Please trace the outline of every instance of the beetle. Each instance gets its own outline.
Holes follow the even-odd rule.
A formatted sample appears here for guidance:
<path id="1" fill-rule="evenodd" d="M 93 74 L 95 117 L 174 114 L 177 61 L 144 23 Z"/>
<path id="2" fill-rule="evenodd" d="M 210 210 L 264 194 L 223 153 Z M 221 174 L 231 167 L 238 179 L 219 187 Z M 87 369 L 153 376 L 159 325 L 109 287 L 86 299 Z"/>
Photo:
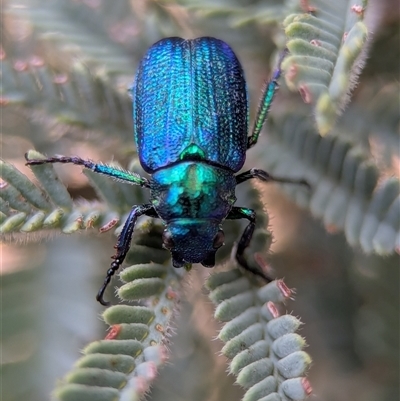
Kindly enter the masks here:
<path id="1" fill-rule="evenodd" d="M 133 102 L 134 136 L 140 162 L 144 170 L 150 175 L 149 179 L 128 171 L 76 157 L 59 156 L 43 159 L 27 159 L 27 165 L 36 165 L 48 163 L 73 163 L 118 180 L 150 189 L 150 203 L 133 206 L 117 240 L 116 252 L 103 284 L 95 298 L 103 305 L 109 305 L 104 299 L 104 293 L 112 277 L 121 266 L 129 250 L 135 224 L 138 218 L 143 215 L 162 219 L 165 225 L 163 236 L 163 246 L 171 251 L 173 267 L 180 267 L 198 262 L 207 267 L 214 267 L 216 251 L 225 243 L 222 222 L 226 219 L 247 219 L 248 223 L 237 245 L 236 259 L 243 268 L 261 277 L 267 281 L 272 281 L 262 271 L 248 265 L 243 253 L 249 245 L 255 228 L 256 214 L 252 209 L 234 206 L 236 186 L 250 179 L 256 178 L 265 181 L 307 184 L 304 180 L 277 178 L 260 169 L 253 169 L 235 175 L 242 167 L 246 158 L 246 151 L 256 144 L 278 86 L 282 61 L 286 54 L 286 49 L 279 59 L 278 66 L 264 90 L 252 132 L 248 137 L 248 117 L 249 111 L 245 77 L 240 63 L 232 49 L 223 41 L 210 37 L 203 37 L 187 40 L 175 36 L 161 40 L 150 47 L 140 63 L 132 86 L 130 90 Z"/>

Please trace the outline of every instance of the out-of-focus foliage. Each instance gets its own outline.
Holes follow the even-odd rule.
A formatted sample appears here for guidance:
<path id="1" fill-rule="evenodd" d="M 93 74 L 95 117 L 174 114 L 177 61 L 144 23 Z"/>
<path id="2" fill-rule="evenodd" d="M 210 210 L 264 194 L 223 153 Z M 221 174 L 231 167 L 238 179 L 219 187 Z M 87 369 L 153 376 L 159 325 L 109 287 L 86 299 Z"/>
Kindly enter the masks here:
<path id="1" fill-rule="evenodd" d="M 228 42 L 241 58 L 248 81 L 253 116 L 261 86 L 273 67 L 275 49 L 287 44 L 291 54 L 284 63 L 285 77 L 259 144 L 249 152 L 246 167 L 264 168 L 274 175 L 307 178 L 312 190 L 285 185 L 282 191 L 256 184 L 271 217 L 271 227 L 261 209 L 258 229 L 250 257 L 271 245 L 271 230 L 275 239 L 268 262 L 290 287 L 297 287 L 296 303 L 288 305 L 305 324 L 299 334 L 287 333 L 291 338 L 270 337 L 271 317 L 256 308 L 267 300 L 255 294 L 241 317 L 248 326 L 249 333 L 233 315 L 227 320 L 217 307 L 216 317 L 228 322 L 218 337 L 227 342 L 222 353 L 232 359 L 230 370 L 247 392 L 245 398 L 264 394 L 244 366 L 265 373 L 263 392 L 278 377 L 279 391 L 261 400 L 304 399 L 296 389 L 307 391 L 307 385 L 284 387 L 284 381 L 296 380 L 279 370 L 289 350 L 279 351 L 279 345 L 288 346 L 297 358 L 289 367 L 304 365 L 296 374 L 301 378 L 309 362 L 302 349 L 306 337 L 313 363 L 309 379 L 314 389 L 314 400 L 398 400 L 399 312 L 400 184 L 399 108 L 400 24 L 397 1 L 324 1 L 220 0 L 216 1 L 156 0 L 7 0 L 2 7 L 1 80 L 1 145 L 0 228 L 5 240 L 2 250 L 2 368 L 0 376 L 3 401 L 48 399 L 56 379 L 70 373 L 54 395 L 77 401 L 83 386 L 90 385 L 88 401 L 116 395 L 128 377 L 136 377 L 122 393 L 124 398 L 142 393 L 153 383 L 150 400 L 238 400 L 245 394 L 225 372 L 226 360 L 216 355 L 224 345 L 211 341 L 218 329 L 211 306 L 200 289 L 207 271 L 201 267 L 187 274 L 168 269 L 168 253 L 159 248 L 160 227 L 144 219 L 138 227 L 128 262 L 134 266 L 124 271 L 118 296 L 126 300 L 141 294 L 150 301 L 138 309 L 108 309 L 103 318 L 113 327 L 108 338 L 116 342 L 111 346 L 105 341 L 89 345 L 75 368 L 70 370 L 86 343 L 104 337 L 105 328 L 95 315 L 100 311 L 93 297 L 109 264 L 115 236 L 87 234 L 115 228 L 118 233 L 131 206 L 146 201 L 147 191 L 111 181 L 75 167 L 38 166 L 31 170 L 24 166 L 23 154 L 34 147 L 40 153 L 74 155 L 113 163 L 141 173 L 133 142 L 130 98 L 126 94 L 138 61 L 151 44 L 165 36 L 216 36 Z M 250 279 L 241 276 L 228 283 L 215 284 L 224 273 L 209 280 L 212 301 L 220 305 L 240 296 L 260 291 Z M 220 252 L 220 260 L 228 256 L 243 227 L 236 222 L 225 223 L 226 245 Z M 270 353 L 259 360 L 250 339 L 260 327 Z M 254 207 L 259 195 L 244 186 L 237 189 L 238 205 Z M 164 353 L 151 340 L 172 347 L 172 360 L 153 381 L 159 365 L 165 364 Z M 242 355 L 228 333 L 233 326 L 238 341 L 244 336 Z M 254 356 L 238 369 L 234 365 L 247 352 Z M 127 350 L 138 352 L 137 357 L 109 357 Z M 181 317 L 173 322 L 181 296 Z M 116 391 L 95 391 L 99 383 Z M 53 238 L 58 233 L 75 234 Z"/>

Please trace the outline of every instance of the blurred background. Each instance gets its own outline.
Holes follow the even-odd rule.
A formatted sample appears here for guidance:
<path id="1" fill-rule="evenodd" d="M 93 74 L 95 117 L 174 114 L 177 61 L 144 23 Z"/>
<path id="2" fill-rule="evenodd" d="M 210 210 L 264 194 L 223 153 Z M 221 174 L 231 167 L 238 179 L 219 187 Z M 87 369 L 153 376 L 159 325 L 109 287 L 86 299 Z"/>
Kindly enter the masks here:
<path id="1" fill-rule="evenodd" d="M 262 85 L 271 72 L 275 50 L 284 43 L 283 20 L 295 2 L 234 0 L 206 1 L 94 0 L 18 1 L 3 1 L 1 13 L 2 35 L 1 57 L 2 61 L 1 157 L 32 179 L 32 173 L 24 164 L 24 152 L 34 148 L 48 155 L 61 154 L 106 161 L 115 160 L 125 167 L 136 167 L 130 105 L 126 90 L 132 81 L 137 63 L 151 44 L 166 36 L 215 36 L 230 44 L 240 59 L 247 77 L 252 116 L 254 116 Z M 351 246 L 340 228 L 317 217 L 311 206 L 299 207 L 294 195 L 275 184 L 257 185 L 268 213 L 274 238 L 268 257 L 277 277 L 284 277 L 287 285 L 297 290 L 295 300 L 286 306 L 305 323 L 300 332 L 306 339 L 313 364 L 308 375 L 314 390 L 311 399 L 329 401 L 391 401 L 399 398 L 399 255 L 391 251 L 382 256 L 373 250 L 367 255 L 359 246 Z M 98 317 L 101 309 L 94 297 L 108 267 L 116 237 L 112 233 L 98 234 L 98 230 L 86 229 L 71 235 L 61 235 L 51 232 L 7 235 L 1 249 L 1 314 L 2 346 L 1 387 L 3 401 L 25 400 L 38 401 L 48 400 L 57 380 L 68 372 L 86 343 L 104 337 L 106 327 Z M 373 27 L 367 60 L 348 108 L 338 122 L 339 133 L 361 146 L 380 173 L 379 180 L 399 176 L 399 110 L 400 20 L 397 0 L 370 1 L 369 18 Z M 171 364 L 164 368 L 148 400 L 241 400 L 242 391 L 226 373 L 226 359 L 218 354 L 222 343 L 215 339 L 220 325 L 212 318 L 213 308 L 202 285 L 210 270 L 198 267 L 190 273 L 173 343 Z M 278 130 L 282 121 L 295 114 L 299 116 L 292 127 L 307 123 L 313 129 L 313 110 L 304 104 L 299 94 L 290 92 L 283 83 L 271 110 L 270 129 Z M 55 166 L 74 200 L 83 203 L 101 200 L 78 166 Z M 268 161 L 263 159 L 270 141 L 267 127 L 259 144 L 248 155 L 246 166 L 268 169 Z M 80 104 L 79 93 L 85 91 L 89 81 L 96 90 Z M 34 80 L 38 78 L 44 85 L 38 90 Z"/>

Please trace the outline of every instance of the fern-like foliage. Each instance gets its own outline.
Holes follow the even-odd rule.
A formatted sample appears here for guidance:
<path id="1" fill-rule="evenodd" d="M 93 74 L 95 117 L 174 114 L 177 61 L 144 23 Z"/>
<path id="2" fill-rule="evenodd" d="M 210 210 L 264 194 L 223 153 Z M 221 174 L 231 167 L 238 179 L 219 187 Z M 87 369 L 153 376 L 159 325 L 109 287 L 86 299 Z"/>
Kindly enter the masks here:
<path id="1" fill-rule="evenodd" d="M 219 0 L 219 1 L 212 1 L 194 2 L 188 6 L 204 17 L 209 17 L 220 16 L 227 17 L 231 26 L 238 27 L 247 24 L 255 23 L 260 25 L 264 24 L 279 23 L 289 14 L 295 12 L 300 12 L 302 8 L 300 3 L 292 0 L 280 1 L 276 0 L 265 2 L 259 1 L 255 1 L 243 8 L 243 3 L 239 0 L 228 2 Z"/>
<path id="2" fill-rule="evenodd" d="M 311 183 L 312 191 L 306 192 L 286 185 L 286 189 L 300 206 L 309 208 L 313 215 L 321 219 L 330 231 L 343 230 L 349 243 L 353 246 L 361 247 L 366 253 L 391 254 L 399 248 L 400 229 L 399 220 L 400 183 L 397 177 L 389 177 L 379 181 L 379 167 L 362 147 L 336 132 L 326 137 L 320 137 L 310 124 L 305 123 L 301 117 L 292 114 L 282 116 L 276 123 L 278 127 L 284 126 L 283 132 L 271 123 L 269 133 L 270 143 L 266 150 L 267 156 L 264 163 L 266 169 L 280 176 L 291 176 L 304 177 Z"/>
<path id="3" fill-rule="evenodd" d="M 218 273 L 210 277 L 206 284 L 210 292 L 210 299 L 217 305 L 215 317 L 225 323 L 219 334 L 219 338 L 226 343 L 221 352 L 231 360 L 230 372 L 237 376 L 237 383 L 246 389 L 243 401 L 304 400 L 311 392 L 311 387 L 304 375 L 311 362 L 309 355 L 303 351 L 306 342 L 301 336 L 295 333 L 300 325 L 300 321 L 292 315 L 280 314 L 278 306 L 291 296 L 291 292 L 282 281 L 275 281 L 261 288 L 257 288 L 250 280 L 237 270 L 233 270 L 226 272 Z"/>
<path id="4" fill-rule="evenodd" d="M 81 128 L 89 128 L 107 131 L 111 128 L 117 126 L 119 131 L 127 130 L 131 125 L 131 121 L 127 119 L 130 103 L 127 94 L 112 90 L 106 90 L 107 85 L 104 80 L 90 72 L 85 64 L 76 61 L 72 68 L 66 68 L 67 72 L 52 67 L 38 56 L 32 54 L 27 62 L 16 59 L 8 59 L 4 61 L 2 66 L 4 83 L 2 96 L 8 107 L 23 108 L 26 115 L 31 117 L 35 121 L 44 119 L 48 125 L 56 123 L 72 125 Z M 32 115 L 32 109 L 38 110 Z"/>
<path id="5" fill-rule="evenodd" d="M 307 1 L 272 1 L 264 2 L 256 1 L 244 8 L 240 1 L 229 2 L 221 1 L 195 3 L 191 7 L 206 16 L 217 16 L 222 15 L 229 18 L 231 25 L 236 26 L 251 23 L 263 24 L 278 23 L 283 23 L 287 40 L 286 45 L 291 53 L 282 64 L 286 72 L 285 79 L 290 90 L 299 91 L 304 101 L 311 104 L 315 107 L 316 124 L 319 132 L 324 135 L 331 130 L 338 116 L 343 110 L 349 99 L 349 94 L 357 82 L 357 76 L 363 67 L 366 54 L 366 45 L 368 33 L 368 29 L 364 22 L 368 1 L 359 1 L 343 0 L 332 3 L 323 0 Z M 276 37 L 277 44 L 282 44 L 278 37 Z"/>
<path id="6" fill-rule="evenodd" d="M 109 308 L 103 313 L 103 319 L 110 329 L 105 339 L 91 343 L 83 351 L 84 356 L 78 360 L 74 369 L 68 373 L 63 381 L 59 383 L 54 393 L 57 399 L 64 401 L 75 400 L 122 400 L 141 399 L 148 391 L 151 384 L 156 377 L 159 369 L 168 359 L 168 340 L 174 315 L 178 309 L 181 276 L 176 269 L 169 268 L 164 264 L 169 258 L 168 252 L 163 250 L 160 237 L 163 229 L 162 225 L 151 225 L 145 232 L 135 236 L 132 245 L 133 266 L 125 268 L 121 273 L 121 278 L 124 284 L 117 292 L 122 301 L 146 300 L 144 306 L 116 305 Z"/>
<path id="7" fill-rule="evenodd" d="M 147 191 L 86 171 L 76 198 L 74 182 L 65 173 L 67 167 L 33 166 L 30 172 L 22 166 L 22 156 L 29 148 L 28 158 L 37 158 L 58 153 L 83 156 L 81 149 L 97 160 L 104 153 L 109 164 L 142 174 L 133 146 L 131 106 L 126 90 L 132 79 L 137 62 L 152 43 L 165 36 L 232 35 L 228 41 L 234 49 L 244 43 L 254 43 L 254 32 L 264 39 L 258 49 L 259 55 L 274 45 L 279 48 L 288 47 L 290 54 L 284 62 L 284 81 L 290 91 L 300 92 L 301 97 L 282 88 L 272 108 L 266 135 L 248 155 L 248 167 L 263 168 L 277 176 L 307 179 L 311 187 L 282 186 L 287 196 L 320 220 L 330 232 L 343 232 L 350 247 L 371 254 L 381 263 L 377 255 L 398 254 L 400 246 L 400 185 L 398 177 L 398 99 L 397 66 L 393 61 L 394 46 L 391 37 L 379 43 L 390 55 L 385 61 L 386 75 L 378 78 L 373 67 L 361 76 L 360 88 L 355 88 L 376 21 L 366 23 L 369 7 L 366 1 L 254 1 L 249 4 L 240 0 L 196 1 L 129 1 L 11 0 L 2 9 L 4 35 L 0 53 L 2 65 L 1 99 L 2 113 L 2 158 L 0 163 L 0 233 L 3 240 L 19 244 L 55 233 L 120 233 L 131 205 L 147 202 Z M 120 303 L 107 309 L 101 316 L 110 329 L 104 340 L 92 342 L 84 348 L 82 357 L 57 385 L 53 393 L 54 399 L 79 401 L 143 399 L 161 368 L 167 366 L 169 340 L 182 293 L 182 282 L 187 273 L 171 268 L 169 253 L 161 247 L 162 225 L 144 217 L 138 222 L 125 268 L 119 274 L 123 284 L 117 291 Z M 215 317 L 224 324 L 218 338 L 225 343 L 221 351 L 230 361 L 230 371 L 244 390 L 246 401 L 288 401 L 305 399 L 312 391 L 305 374 L 312 358 L 304 352 L 305 340 L 297 332 L 301 321 L 285 311 L 285 304 L 293 294 L 280 279 L 265 286 L 243 273 L 231 256 L 243 229 L 238 221 L 224 222 L 225 244 L 217 254 L 218 264 L 225 263 L 225 269 L 212 275 L 206 282 L 210 298 L 216 306 Z M 39 264 L 36 260 L 23 273 L 15 272 L 1 281 L 5 303 L 2 312 L 6 348 L 20 349 L 18 362 L 11 350 L 6 356 L 1 378 L 6 385 L 5 401 L 15 401 L 31 393 L 35 385 L 32 375 L 21 383 L 21 372 L 35 369 L 37 346 L 29 335 L 38 322 Z M 244 184 L 237 192 L 237 205 L 254 208 L 258 218 L 253 240 L 245 255 L 250 265 L 271 272 L 264 256 L 272 242 L 268 216 L 257 190 Z M 364 327 L 372 332 L 370 323 L 354 330 L 362 344 L 374 345 L 377 337 L 362 338 Z M 372 49 L 371 66 L 382 66 L 382 49 Z M 354 89 L 354 98 L 348 109 L 341 114 Z M 21 338 L 28 338 L 29 347 L 23 348 Z M 264 78 L 268 76 L 265 65 L 260 65 Z M 89 185 L 96 190 L 87 197 Z M 385 308 L 373 315 L 376 320 Z M 109 160 L 115 156 L 122 164 Z M 368 316 L 364 309 L 358 316 Z"/>
<path id="8" fill-rule="evenodd" d="M 333 3 L 317 0 L 312 2 L 312 10 L 307 14 L 294 14 L 287 17 L 284 22 L 286 34 L 288 38 L 287 45 L 290 51 L 290 56 L 286 59 L 284 67 L 286 71 L 286 82 L 290 88 L 299 90 L 304 101 L 315 105 L 315 114 L 318 130 L 321 134 L 325 134 L 331 130 L 336 120 L 337 116 L 343 109 L 349 98 L 348 94 L 356 83 L 356 76 L 360 71 L 366 55 L 365 48 L 368 30 L 364 22 L 364 16 L 366 11 L 367 1 L 354 1 L 344 0 Z"/>
<path id="9" fill-rule="evenodd" d="M 33 170 L 42 187 L 46 191 L 47 197 L 43 194 L 42 189 L 38 187 L 9 163 L 1 161 L 1 176 L 4 180 L 3 189 L 1 195 L 4 204 L 8 207 L 2 211 L 3 219 L 0 229 L 3 234 L 14 232 L 20 232 L 29 233 L 46 229 L 58 229 L 69 234 L 78 230 L 98 228 L 102 231 L 107 231 L 117 224 L 124 212 L 128 210 L 130 201 L 135 200 L 135 191 L 125 190 L 125 194 L 116 184 L 94 174 L 86 173 L 91 176 L 101 198 L 108 204 L 108 208 L 97 202 L 93 203 L 81 202 L 73 203 L 69 193 L 56 174 L 52 166 L 36 166 Z M 43 157 L 39 152 L 30 152 L 29 154 L 34 156 Z"/>

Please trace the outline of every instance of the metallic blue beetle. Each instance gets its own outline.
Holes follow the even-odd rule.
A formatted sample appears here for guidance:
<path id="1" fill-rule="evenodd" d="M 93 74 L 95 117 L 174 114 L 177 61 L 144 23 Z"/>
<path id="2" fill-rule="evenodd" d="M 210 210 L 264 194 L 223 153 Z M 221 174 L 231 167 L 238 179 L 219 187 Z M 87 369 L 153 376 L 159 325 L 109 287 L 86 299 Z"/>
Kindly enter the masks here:
<path id="1" fill-rule="evenodd" d="M 126 182 L 149 188 L 151 203 L 133 207 L 119 236 L 113 261 L 97 297 L 100 303 L 107 305 L 103 298 L 104 292 L 112 277 L 122 264 L 129 249 L 135 223 L 139 216 L 144 215 L 162 219 L 166 226 L 163 236 L 164 247 L 171 251 L 174 267 L 180 267 L 192 263 L 201 263 L 208 268 L 214 266 L 216 250 L 224 244 L 224 235 L 221 225 L 224 219 L 247 219 L 249 223 L 238 244 L 236 258 L 242 267 L 268 280 L 262 272 L 249 266 L 244 257 L 244 251 L 249 244 L 255 228 L 255 211 L 242 207 L 235 207 L 235 186 L 249 179 L 256 178 L 267 181 L 306 183 L 302 181 L 280 179 L 270 176 L 267 172 L 255 169 L 235 175 L 245 163 L 246 151 L 256 143 L 278 85 L 277 81 L 281 73 L 282 56 L 277 69 L 266 86 L 251 136 L 247 137 L 248 127 L 248 105 L 245 80 L 242 68 L 232 49 L 224 42 L 208 36 L 190 40 L 173 37 L 155 43 L 141 61 L 132 87 L 134 130 L 137 149 L 142 167 L 152 176 L 149 180 L 133 173 L 74 157 L 56 157 L 40 160 L 27 160 L 29 165 L 49 163 L 73 163 Z"/>

